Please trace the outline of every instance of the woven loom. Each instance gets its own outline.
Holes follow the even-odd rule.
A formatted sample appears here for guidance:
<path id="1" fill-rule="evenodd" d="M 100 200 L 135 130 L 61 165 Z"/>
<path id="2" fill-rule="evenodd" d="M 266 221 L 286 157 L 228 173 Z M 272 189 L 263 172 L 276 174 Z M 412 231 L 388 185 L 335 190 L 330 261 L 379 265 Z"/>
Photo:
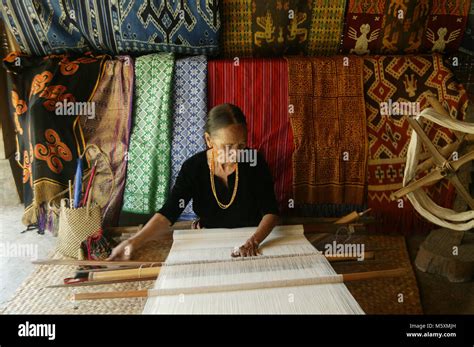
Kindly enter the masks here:
<path id="1" fill-rule="evenodd" d="M 153 289 L 149 290 L 149 295 L 143 314 L 169 314 L 173 313 L 186 314 L 232 313 L 237 314 L 275 313 L 298 314 L 363 314 L 364 312 L 342 282 L 342 276 L 337 274 L 323 255 L 318 252 L 303 235 L 303 226 L 277 226 L 261 246 L 262 255 L 256 258 L 231 258 L 230 255 L 234 247 L 244 243 L 256 228 L 185 230 L 174 231 L 174 242 L 166 262 L 162 269 Z"/>

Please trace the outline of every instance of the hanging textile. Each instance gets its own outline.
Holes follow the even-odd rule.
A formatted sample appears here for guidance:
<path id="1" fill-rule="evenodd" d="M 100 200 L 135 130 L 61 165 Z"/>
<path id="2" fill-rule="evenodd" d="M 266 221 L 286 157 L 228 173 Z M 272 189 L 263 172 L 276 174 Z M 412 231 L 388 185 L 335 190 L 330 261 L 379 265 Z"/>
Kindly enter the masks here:
<path id="1" fill-rule="evenodd" d="M 293 108 L 289 112 L 294 136 L 295 150 L 293 154 L 293 184 L 295 203 L 300 204 L 324 205 L 320 209 L 326 209 L 325 205 L 342 205 L 340 213 L 348 211 L 343 205 L 362 208 L 365 201 L 367 161 L 367 142 L 363 82 L 363 59 L 354 56 L 349 59 L 341 56 L 327 58 L 288 58 L 289 88 L 289 105 Z M 315 206 L 315 212 L 319 211 Z"/>
<path id="2" fill-rule="evenodd" d="M 15 38 L 22 52 L 31 55 L 42 56 L 55 53 L 76 52 L 85 52 L 90 50 L 89 46 L 73 19 L 68 14 L 73 14 L 73 9 L 68 2 L 57 0 L 24 0 L 20 1 L 14 0 L 2 0 L 0 8 L 0 17 L 2 17 L 7 27 Z"/>
<path id="3" fill-rule="evenodd" d="M 169 191 L 170 167 L 171 119 L 171 86 L 174 64 L 173 54 L 167 53 L 160 53 L 137 57 L 135 65 L 135 93 L 133 103 L 133 124 L 129 148 L 127 174 L 124 196 L 123 211 L 141 214 L 150 214 L 156 212 L 164 203 Z"/>
<path id="4" fill-rule="evenodd" d="M 284 59 L 241 59 L 236 66 L 234 60 L 209 60 L 208 95 L 209 109 L 223 103 L 232 103 L 241 108 L 246 117 L 248 133 L 248 146 L 261 152 L 267 162 L 273 177 L 276 197 L 280 206 L 280 211 L 285 211 L 288 207 L 289 200 L 292 196 L 291 186 L 292 178 L 291 157 L 293 150 L 293 139 L 288 117 L 288 83 L 287 64 Z"/>
<path id="5" fill-rule="evenodd" d="M 273 0 L 269 1 L 247 0 L 223 0 L 222 13 L 222 41 L 224 55 L 228 57 L 247 57 L 251 56 L 260 57 L 270 57 L 281 56 L 285 54 L 326 55 L 334 54 L 338 51 L 343 25 L 346 0 Z"/>
<path id="6" fill-rule="evenodd" d="M 108 0 L 88 1 L 39 0 L 2 0 L 1 13 L 9 28 L 13 33 L 23 52 L 36 55 L 43 55 L 74 50 L 83 52 L 89 50 L 113 54 L 130 53 L 149 53 L 159 51 L 193 54 L 212 54 L 218 52 L 218 34 L 220 25 L 218 0 L 122 0 L 112 1 Z"/>
<path id="7" fill-rule="evenodd" d="M 23 191 L 25 210 L 22 221 L 26 225 L 40 223 L 40 209 L 53 197 L 68 186 L 68 180 L 73 180 L 76 169 L 78 155 L 83 153 L 85 143 L 78 119 L 87 116 L 86 113 L 79 115 L 78 109 L 74 107 L 71 113 L 61 108 L 65 105 L 74 106 L 90 101 L 98 84 L 102 69 L 107 56 L 95 56 L 88 54 L 83 56 L 61 55 L 53 55 L 40 58 L 27 57 L 17 53 L 12 53 L 4 59 L 4 65 L 7 70 L 12 87 L 9 102 L 17 139 L 17 162 L 23 170 Z"/>
<path id="8" fill-rule="evenodd" d="M 453 117 L 463 121 L 467 106 L 467 96 L 463 87 L 456 82 L 452 73 L 444 62 L 442 56 L 436 54 L 432 55 L 408 56 L 389 56 L 367 57 L 364 61 L 365 66 L 364 79 L 365 101 L 367 120 L 367 129 L 369 141 L 368 184 L 368 206 L 372 208 L 372 213 L 383 228 L 378 230 L 410 233 L 416 230 L 422 232 L 433 227 L 416 213 L 406 198 L 401 201 L 390 201 L 390 194 L 402 187 L 403 175 L 411 131 L 405 113 L 412 108 L 415 112 L 418 104 L 421 111 L 428 106 L 427 96 L 433 93 Z M 454 188 L 444 180 L 429 189 L 428 193 L 435 203 L 451 209 L 455 194 Z M 454 140 L 453 132 L 428 122 L 424 129 L 435 146 L 442 147 Z M 410 104 L 399 104 L 401 101 Z M 384 104 L 384 112 L 380 111 Z M 400 112 L 403 106 L 404 112 Z"/>
<path id="9" fill-rule="evenodd" d="M 207 60 L 205 56 L 198 56 L 196 57 L 184 58 L 176 60 L 173 82 L 173 106 L 172 129 L 171 152 L 171 179 L 170 188 L 173 187 L 178 174 L 184 161 L 198 152 L 206 149 L 204 137 L 204 130 L 207 114 Z M 189 220 L 196 217 L 192 209 L 192 200 L 181 214 L 181 220 Z"/>
<path id="10" fill-rule="evenodd" d="M 141 53 L 161 51 L 188 54 L 207 54 L 218 53 L 218 31 L 220 26 L 219 15 L 219 0 L 119 0 L 115 2 L 108 0 L 99 0 L 85 3 L 79 1 L 74 4 L 79 27 L 84 36 L 93 49 L 113 53 Z"/>
<path id="11" fill-rule="evenodd" d="M 345 29 L 342 46 L 344 52 L 360 54 L 394 54 L 430 52 L 453 52 L 458 49 L 466 26 L 470 0 L 434 0 L 422 1 L 410 0 L 402 2 L 395 2 L 391 0 L 349 0 L 348 10 L 345 21 Z"/>
<path id="12" fill-rule="evenodd" d="M 96 91 L 91 101 L 95 107 L 95 117 L 82 117 L 81 122 L 87 144 L 96 144 L 108 157 L 113 173 L 113 182 L 107 182 L 110 186 L 107 191 L 111 191 L 109 200 L 102 210 L 102 218 L 104 226 L 112 226 L 117 223 L 121 207 L 123 195 L 127 165 L 126 157 L 129 147 L 130 132 L 131 126 L 133 86 L 134 71 L 132 58 L 125 56 L 118 56 L 113 60 L 106 61 L 104 72 L 101 78 Z"/>

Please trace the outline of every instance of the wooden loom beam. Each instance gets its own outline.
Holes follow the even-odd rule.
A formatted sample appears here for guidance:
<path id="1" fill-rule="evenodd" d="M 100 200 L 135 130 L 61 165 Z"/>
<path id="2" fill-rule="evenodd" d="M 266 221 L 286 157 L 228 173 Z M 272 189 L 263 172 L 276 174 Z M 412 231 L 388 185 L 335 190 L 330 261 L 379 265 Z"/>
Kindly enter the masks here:
<path id="1" fill-rule="evenodd" d="M 106 299 L 129 298 L 149 297 L 159 295 L 195 294 L 204 292 L 207 293 L 225 291 L 234 291 L 281 287 L 289 286 L 312 285 L 326 283 L 335 283 L 374 279 L 379 278 L 398 277 L 408 274 L 410 269 L 406 268 L 399 268 L 389 270 L 375 271 L 345 274 L 339 276 L 340 280 L 336 279 L 337 276 L 332 276 L 329 281 L 318 278 L 300 279 L 291 281 L 274 281 L 259 283 L 250 283 L 230 285 L 214 286 L 209 286 L 186 288 L 159 289 L 143 290 L 120 291 L 102 292 L 92 292 L 76 293 L 72 295 L 72 300 L 85 300 Z"/>
<path id="2" fill-rule="evenodd" d="M 111 266 L 115 268 L 117 266 L 135 267 L 137 268 L 141 266 L 148 267 L 157 267 L 163 265 L 163 262 L 139 261 L 102 261 L 84 260 L 62 259 L 41 259 L 39 260 L 32 261 L 33 264 L 40 265 L 74 266 L 104 266 L 108 267 Z M 358 258 L 354 256 L 347 256 L 344 255 L 340 256 L 325 256 L 330 261 L 346 261 L 355 260 Z M 373 259 L 375 253 L 367 250 L 364 254 L 364 259 Z M 116 269 L 116 271 L 121 271 L 127 269 Z M 81 270 L 82 273 L 88 270 Z M 114 271 L 110 270 L 109 273 Z"/>

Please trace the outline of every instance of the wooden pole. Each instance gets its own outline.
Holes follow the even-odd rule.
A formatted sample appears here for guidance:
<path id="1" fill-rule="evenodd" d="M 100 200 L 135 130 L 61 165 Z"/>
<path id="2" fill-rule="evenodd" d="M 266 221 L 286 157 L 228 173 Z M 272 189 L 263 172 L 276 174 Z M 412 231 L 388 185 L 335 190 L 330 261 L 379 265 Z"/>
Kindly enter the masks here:
<path id="1" fill-rule="evenodd" d="M 84 286 L 103 285 L 119 283 L 131 282 L 146 281 L 152 281 L 156 280 L 156 276 L 150 276 L 152 277 L 131 278 L 131 279 L 109 280 L 100 280 L 79 282 L 66 284 L 61 284 L 51 285 L 44 288 L 64 288 L 71 287 Z"/>
<path id="2" fill-rule="evenodd" d="M 161 267 L 148 267 L 144 268 L 130 269 L 124 270 L 120 270 L 101 272 L 94 272 L 89 274 L 89 280 L 96 281 L 114 280 L 131 279 L 145 277 L 152 277 L 156 278 L 159 275 Z"/>
<path id="3" fill-rule="evenodd" d="M 141 266 L 152 267 L 158 267 L 163 265 L 163 262 L 141 261 L 101 261 L 85 260 L 63 259 L 41 259 L 33 261 L 32 260 L 32 264 L 41 265 L 71 266 L 104 266 L 108 268 L 112 267 L 116 268 L 121 266 L 130 268 L 131 267 L 137 268 Z M 353 256 L 338 255 L 334 256 L 326 256 L 329 262 L 336 261 L 340 261 L 357 260 L 357 257 Z M 374 252 L 364 252 L 364 259 L 374 259 Z M 118 268 L 113 270 L 102 272 L 111 272 L 121 270 L 126 270 Z M 235 261 L 235 259 L 229 259 L 229 261 Z M 82 273 L 88 270 L 80 270 Z M 107 270 L 105 269 L 97 269 L 100 270 Z M 183 263 L 184 265 L 189 263 Z"/>
<path id="4" fill-rule="evenodd" d="M 393 277 L 399 277 L 409 273 L 409 268 L 398 268 L 398 269 L 364 272 L 348 274 L 344 274 L 340 276 L 334 276 L 310 278 L 298 279 L 290 281 L 286 280 L 281 280 L 256 283 L 251 283 L 235 284 L 215 286 L 208 286 L 185 288 L 154 289 L 144 290 L 121 291 L 109 292 L 90 292 L 73 294 L 73 300 L 85 300 L 106 299 L 127 298 L 148 297 L 164 295 L 170 295 L 193 294 L 217 292 L 230 291 L 235 291 L 270 288 L 281 287 L 311 285 L 333 283 L 339 283 L 342 276 L 343 282 Z"/>

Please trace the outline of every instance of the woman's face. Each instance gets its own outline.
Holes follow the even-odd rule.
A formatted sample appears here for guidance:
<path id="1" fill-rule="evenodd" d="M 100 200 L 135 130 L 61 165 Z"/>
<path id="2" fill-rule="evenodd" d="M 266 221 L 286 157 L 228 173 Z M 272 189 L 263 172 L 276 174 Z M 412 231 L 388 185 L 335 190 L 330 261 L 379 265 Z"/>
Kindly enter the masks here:
<path id="1" fill-rule="evenodd" d="M 208 148 L 212 148 L 214 153 L 214 157 L 220 162 L 230 162 L 234 161 L 229 158 L 229 154 L 230 155 L 237 150 L 246 148 L 247 144 L 247 132 L 244 126 L 238 124 L 235 124 L 222 128 L 212 133 L 212 135 L 206 132 L 205 137 Z"/>

